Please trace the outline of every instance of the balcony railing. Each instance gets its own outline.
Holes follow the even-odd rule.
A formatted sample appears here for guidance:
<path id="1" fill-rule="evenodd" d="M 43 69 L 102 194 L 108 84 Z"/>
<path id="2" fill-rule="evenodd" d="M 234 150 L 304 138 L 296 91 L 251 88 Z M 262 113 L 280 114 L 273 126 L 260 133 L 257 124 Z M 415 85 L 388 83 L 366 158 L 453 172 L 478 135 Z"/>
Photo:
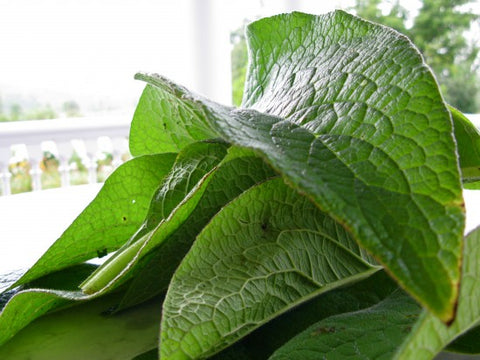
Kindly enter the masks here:
<path id="1" fill-rule="evenodd" d="M 77 171 L 78 163 L 72 162 L 72 154 L 76 154 L 81 160 L 87 173 L 83 183 L 94 183 L 102 180 L 98 175 L 98 161 L 107 153 L 111 156 L 110 163 L 110 171 L 124 161 L 128 151 L 128 144 L 127 137 L 132 116 L 128 114 L 68 119 L 43 120 L 0 123 L 0 191 L 3 196 L 19 191 L 12 191 L 12 182 L 14 175 L 15 164 L 24 162 L 28 164 L 26 168 L 31 182 L 31 190 L 35 191 L 47 187 L 42 180 L 42 175 L 46 171 L 44 162 L 46 154 L 50 153 L 58 163 L 59 186 L 68 186 L 76 183 L 72 177 L 73 172 Z M 480 126 L 480 114 L 470 114 L 466 116 L 479 128 Z"/>
<path id="2" fill-rule="evenodd" d="M 71 176 L 74 171 L 78 171 L 78 164 L 82 163 L 86 172 L 86 183 L 93 183 L 99 180 L 97 172 L 99 160 L 109 155 L 109 166 L 112 170 L 128 157 L 128 132 L 132 116 L 124 114 L 106 116 L 13 122 L 0 123 L 0 190 L 2 195 L 12 194 L 12 183 L 16 175 L 14 171 L 18 168 L 20 163 L 24 164 L 24 175 L 29 178 L 31 190 L 39 190 L 46 187 L 41 175 L 45 175 L 45 163 L 48 158 L 57 162 L 54 170 L 58 171 L 59 186 L 67 186 L 75 184 Z M 71 159 L 74 154 L 78 158 L 76 162 Z"/>

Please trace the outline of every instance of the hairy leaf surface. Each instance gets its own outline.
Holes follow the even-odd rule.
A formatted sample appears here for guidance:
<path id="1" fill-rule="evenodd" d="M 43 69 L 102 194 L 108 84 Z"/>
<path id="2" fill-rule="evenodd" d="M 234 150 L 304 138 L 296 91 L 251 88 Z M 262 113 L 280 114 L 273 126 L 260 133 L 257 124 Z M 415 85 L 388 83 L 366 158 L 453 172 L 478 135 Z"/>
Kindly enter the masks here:
<path id="1" fill-rule="evenodd" d="M 264 161 L 251 153 L 237 148 L 230 148 L 229 153 L 219 166 L 213 175 L 210 183 L 197 206 L 187 220 L 160 246 L 140 265 L 142 269 L 134 279 L 120 305 L 120 309 L 133 305 L 145 300 L 167 288 L 174 271 L 187 252 L 197 235 L 216 213 L 226 204 L 244 191 L 257 183 L 275 175 L 272 169 L 266 165 Z"/>
<path id="2" fill-rule="evenodd" d="M 401 349 L 396 353 L 396 359 L 406 359 L 410 358 L 421 359 L 431 359 L 450 343 L 455 339 L 480 323 L 480 228 L 477 228 L 468 235 L 465 240 L 465 257 L 463 266 L 461 286 L 456 319 L 449 327 L 444 324 L 427 311 L 423 311 L 419 320 L 408 337 L 404 342 Z M 478 345 L 478 337 L 476 340 Z"/>
<path id="3" fill-rule="evenodd" d="M 245 192 L 221 210 L 202 231 L 172 278 L 165 302 L 161 328 L 161 355 L 162 359 L 199 358 L 211 355 L 236 341 L 267 321 L 297 305 L 325 291 L 368 276 L 380 268 L 362 259 L 362 252 L 345 230 L 307 199 L 285 185 L 282 179 L 275 179 L 256 186 Z"/>
<path id="4" fill-rule="evenodd" d="M 396 347 L 400 345 L 405 336 L 410 330 L 418 317 L 420 308 L 416 302 L 403 292 L 399 290 L 379 303 L 366 309 L 355 312 L 336 315 L 325 319 L 313 325 L 279 349 L 268 359 L 273 360 L 303 360 L 330 359 L 391 359 L 394 354 Z"/>
<path id="5" fill-rule="evenodd" d="M 162 243 L 184 223 L 198 204 L 210 182 L 217 166 L 227 154 L 228 145 L 215 143 L 194 143 L 189 145 L 179 153 L 177 160 L 171 171 L 153 198 L 147 218 L 138 232 L 111 258 L 105 263 L 88 279 L 81 286 L 83 291 L 88 294 L 99 293 L 118 286 L 133 276 L 135 266 L 140 259 Z"/>
<path id="6" fill-rule="evenodd" d="M 307 302 L 272 320 L 256 330 L 230 348 L 229 352 L 234 353 L 240 348 L 243 353 L 247 353 L 250 359 L 255 360 L 267 359 L 277 349 L 294 337 L 312 325 L 328 317 L 348 312 L 358 311 L 377 304 L 389 296 L 398 289 L 398 285 L 383 271 L 379 271 L 368 278 L 351 285 L 329 291 Z M 222 359 L 223 351 L 213 359 Z"/>
<path id="7" fill-rule="evenodd" d="M 442 99 L 435 80 L 418 52 L 406 38 L 390 29 L 363 21 L 339 11 L 319 16 L 296 13 L 276 16 L 255 22 L 247 28 L 251 59 L 243 109 L 228 108 L 201 98 L 159 76 L 141 74 L 136 77 L 148 81 L 148 92 L 156 91 L 160 96 L 171 97 L 172 101 L 162 105 L 176 107 L 183 103 L 196 117 L 178 117 L 170 120 L 187 128 L 196 137 L 220 137 L 234 144 L 255 149 L 293 186 L 313 199 L 317 205 L 350 230 L 356 240 L 376 257 L 408 292 L 444 321 L 452 320 L 458 293 L 464 220 L 464 212 L 460 177 L 450 113 Z M 158 121 L 149 125 L 160 127 L 162 122 Z"/>
<path id="8" fill-rule="evenodd" d="M 480 266 L 478 260 L 480 256 L 480 230 L 477 229 L 466 237 L 465 260 L 463 267 L 463 276 L 456 320 L 448 327 L 432 314 L 418 306 L 406 294 L 399 292 L 365 310 L 333 316 L 317 323 L 295 337 L 272 355 L 271 360 L 290 359 L 316 359 L 322 357 L 331 358 L 354 359 L 360 357 L 366 359 L 432 359 L 451 342 L 458 338 L 458 344 L 453 343 L 451 348 L 458 351 L 473 352 L 478 351 L 478 338 L 473 336 L 478 333 L 478 329 L 474 329 L 470 336 L 460 336 L 480 322 Z"/>

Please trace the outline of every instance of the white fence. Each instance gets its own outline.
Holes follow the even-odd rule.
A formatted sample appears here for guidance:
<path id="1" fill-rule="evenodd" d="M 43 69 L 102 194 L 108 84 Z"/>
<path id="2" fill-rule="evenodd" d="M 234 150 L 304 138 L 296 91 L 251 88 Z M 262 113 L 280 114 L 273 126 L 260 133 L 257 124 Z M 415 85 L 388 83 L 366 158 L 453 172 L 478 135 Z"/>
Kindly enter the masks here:
<path id="1" fill-rule="evenodd" d="M 58 171 L 61 178 L 61 186 L 70 186 L 70 174 L 76 164 L 70 161 L 74 152 L 81 158 L 83 163 L 88 170 L 88 182 L 92 183 L 97 181 L 97 160 L 107 153 L 114 157 L 111 163 L 114 168 L 122 162 L 122 155 L 128 154 L 128 132 L 132 116 L 124 114 L 107 116 L 67 119 L 42 120 L 11 122 L 0 123 L 0 189 L 3 196 L 11 193 L 12 165 L 20 161 L 25 161 L 29 163 L 30 173 L 33 190 L 40 190 L 42 186 L 41 178 L 42 170 L 41 163 L 46 152 L 52 154 L 59 162 Z"/>
<path id="2" fill-rule="evenodd" d="M 11 122 L 0 123 L 0 191 L 1 195 L 11 194 L 12 164 L 25 160 L 29 162 L 32 190 L 42 190 L 41 176 L 43 171 L 41 165 L 45 152 L 51 152 L 59 162 L 58 170 L 61 180 L 61 186 L 71 185 L 70 175 L 75 166 L 70 160 L 74 152 L 81 157 L 83 163 L 88 171 L 88 183 L 97 183 L 97 162 L 106 152 L 113 156 L 111 163 L 112 170 L 123 161 L 122 156 L 128 153 L 128 132 L 132 116 L 128 114 L 106 116 L 81 118 Z M 480 114 L 468 114 L 467 117 L 480 129 Z"/>

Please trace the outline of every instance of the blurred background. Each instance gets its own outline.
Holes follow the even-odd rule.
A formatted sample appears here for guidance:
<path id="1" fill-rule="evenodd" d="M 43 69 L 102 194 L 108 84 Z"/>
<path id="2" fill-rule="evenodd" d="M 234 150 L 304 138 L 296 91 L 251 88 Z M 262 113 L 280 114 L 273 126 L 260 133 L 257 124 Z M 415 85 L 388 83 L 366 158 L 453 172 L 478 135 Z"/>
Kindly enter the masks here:
<path id="1" fill-rule="evenodd" d="M 479 113 L 480 99 L 478 80 L 479 21 L 480 7 L 478 0 L 335 0 L 328 1 L 306 0 L 180 0 L 171 2 L 150 0 L 0 0 L 0 121 L 87 116 L 93 113 L 124 110 L 132 111 L 144 85 L 132 79 L 136 71 L 158 72 L 186 86 L 224 103 L 230 103 L 232 96 L 228 87 L 233 79 L 233 102 L 239 103 L 246 60 L 244 25 L 263 16 L 296 10 L 318 14 L 341 8 L 367 19 L 388 25 L 409 36 L 418 47 L 437 76 L 448 101 L 466 113 Z M 228 71 L 231 63 L 233 72 Z"/>
<path id="2" fill-rule="evenodd" d="M 103 181 L 113 169 L 128 158 L 128 127 L 144 84 L 132 78 L 139 71 L 159 73 L 197 92 L 224 104 L 241 105 L 247 61 L 247 54 L 244 30 L 246 24 L 261 17 L 295 10 L 318 14 L 337 9 L 343 9 L 367 19 L 393 27 L 411 38 L 434 71 L 446 99 L 450 104 L 469 114 L 480 113 L 479 57 L 480 41 L 480 4 L 478 0 L 247 0 L 238 1 L 218 0 L 180 0 L 172 1 L 138 0 L 0 0 L 0 194 L 12 194 L 26 191 Z"/>

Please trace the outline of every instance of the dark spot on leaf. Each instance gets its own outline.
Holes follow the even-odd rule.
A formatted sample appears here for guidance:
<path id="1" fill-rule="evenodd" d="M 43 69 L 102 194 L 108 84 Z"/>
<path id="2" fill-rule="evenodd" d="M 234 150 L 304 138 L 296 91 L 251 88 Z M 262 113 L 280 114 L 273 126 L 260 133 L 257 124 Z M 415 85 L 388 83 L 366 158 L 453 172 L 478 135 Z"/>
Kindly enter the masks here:
<path id="1" fill-rule="evenodd" d="M 401 331 L 405 334 L 407 334 L 411 332 L 412 328 L 412 326 L 407 326 Z"/>
<path id="2" fill-rule="evenodd" d="M 266 222 L 262 222 L 261 227 L 262 230 L 265 231 L 267 230 L 268 226 Z"/>
<path id="3" fill-rule="evenodd" d="M 104 248 L 100 250 L 97 250 L 97 254 L 98 258 L 101 258 L 107 255 L 108 253 L 107 248 Z"/>
<path id="4" fill-rule="evenodd" d="M 336 331 L 335 327 L 320 327 L 316 329 L 311 333 L 311 336 L 316 336 L 324 334 L 335 333 Z"/>
<path id="5" fill-rule="evenodd" d="M 123 221 L 126 221 L 127 219 L 124 215 L 122 218 Z"/>
<path id="6" fill-rule="evenodd" d="M 163 123 L 163 127 L 165 131 L 167 128 L 167 124 L 165 123 Z"/>
<path id="7" fill-rule="evenodd" d="M 103 316 L 109 316 L 115 313 L 118 307 L 118 305 L 114 305 L 101 312 L 102 317 Z"/>

